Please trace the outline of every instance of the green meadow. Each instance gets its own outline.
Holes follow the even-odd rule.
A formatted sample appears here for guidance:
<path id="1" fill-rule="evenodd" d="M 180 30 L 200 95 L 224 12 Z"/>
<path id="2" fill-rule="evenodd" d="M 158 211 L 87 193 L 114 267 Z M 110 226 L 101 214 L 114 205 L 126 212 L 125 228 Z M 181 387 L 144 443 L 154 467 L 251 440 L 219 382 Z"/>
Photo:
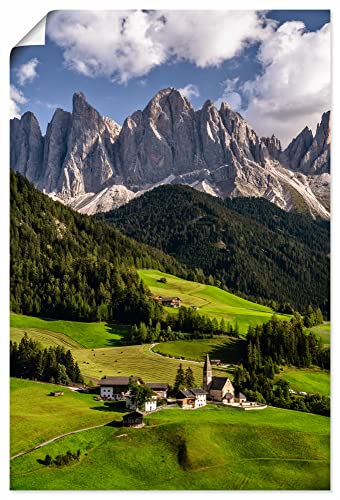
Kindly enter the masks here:
<path id="1" fill-rule="evenodd" d="M 151 352 L 149 343 L 144 345 L 128 346 L 120 348 L 111 348 L 88 350 L 73 350 L 72 352 L 79 365 L 81 371 L 83 375 L 93 377 L 98 379 L 104 376 L 120 376 L 140 375 L 145 382 L 167 382 L 173 386 L 179 363 L 182 363 L 183 368 L 191 367 L 198 385 L 202 384 L 202 378 L 203 362 L 199 363 L 191 363 L 189 362 L 157 355 Z M 216 367 L 213 374 L 222 376 L 231 374 L 225 369 Z"/>
<path id="2" fill-rule="evenodd" d="M 115 324 L 99 323 L 90 323 L 71 321 L 38 318 L 11 313 L 10 318 L 10 327 L 20 335 L 20 330 L 25 330 L 28 334 L 42 332 L 41 343 L 48 345 L 54 344 L 57 338 L 58 343 L 62 340 L 65 344 L 70 343 L 68 348 L 75 347 L 93 348 L 96 347 L 111 347 L 125 344 L 124 337 L 127 332 L 127 327 Z M 55 337 L 55 333 L 64 335 Z"/>
<path id="3" fill-rule="evenodd" d="M 331 339 L 330 341 L 331 334 L 331 326 L 330 322 L 325 322 L 324 324 L 318 325 L 307 330 L 313 332 L 316 336 L 320 337 L 323 343 L 326 348 L 330 346 Z"/>
<path id="4" fill-rule="evenodd" d="M 181 358 L 198 361 L 204 361 L 206 355 L 208 352 L 211 359 L 219 359 L 222 363 L 231 364 L 237 364 L 242 356 L 243 356 L 244 340 L 226 336 L 222 336 L 211 339 L 201 339 L 185 340 L 171 341 L 157 344 L 153 347 L 153 351 L 170 357 Z"/>
<path id="5" fill-rule="evenodd" d="M 326 490 L 330 488 L 329 469 L 329 418 L 321 416 L 271 408 L 260 411 L 244 412 L 235 409 L 209 405 L 199 410 L 189 411 L 174 409 L 163 410 L 145 417 L 146 426 L 140 429 L 109 427 L 91 430 L 63 438 L 40 449 L 11 461 L 11 490 L 94 490 L 184 490 Z M 57 467 L 40 464 L 47 453 L 54 457 L 69 451 L 75 452 L 80 449 L 80 461 L 68 466 Z M 113 420 L 122 420 L 113 413 Z"/>
<path id="6" fill-rule="evenodd" d="M 318 368 L 306 368 L 284 367 L 280 373 L 280 377 L 288 381 L 291 388 L 298 392 L 302 391 L 313 394 L 315 393 L 319 393 L 326 396 L 330 396 L 330 372 L 326 370 L 322 370 Z"/>
<path id="7" fill-rule="evenodd" d="M 234 325 L 238 322 L 240 333 L 245 334 L 249 325 L 257 325 L 269 321 L 274 312 L 271 308 L 248 301 L 214 286 L 206 285 L 178 278 L 172 275 L 155 270 L 139 270 L 139 275 L 154 295 L 171 296 L 178 296 L 182 301 L 182 305 L 187 307 L 194 306 L 200 307 L 199 312 L 212 318 L 224 319 Z M 283 320 L 288 320 L 291 316 L 287 315 L 277 314 L 278 317 Z M 167 279 L 167 283 L 159 283 L 158 280 L 163 277 Z M 166 308 L 170 312 L 176 313 L 176 309 Z"/>

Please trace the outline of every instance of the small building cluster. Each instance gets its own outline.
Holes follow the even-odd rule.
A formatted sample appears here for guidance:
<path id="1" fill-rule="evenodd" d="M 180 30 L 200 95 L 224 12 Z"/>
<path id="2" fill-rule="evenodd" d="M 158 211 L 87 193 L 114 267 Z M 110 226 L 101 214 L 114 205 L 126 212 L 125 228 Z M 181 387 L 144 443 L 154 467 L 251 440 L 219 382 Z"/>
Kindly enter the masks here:
<path id="1" fill-rule="evenodd" d="M 159 383 L 155 382 L 151 383 L 146 383 L 139 377 L 104 377 L 99 381 L 100 391 L 100 397 L 105 400 L 125 401 L 127 409 L 132 410 L 139 410 L 134 402 L 134 398 L 129 389 L 130 383 L 135 383 L 138 385 L 145 385 L 153 391 L 153 394 L 150 399 L 145 402 L 145 412 L 155 411 L 157 407 L 157 401 L 160 399 L 166 399 L 169 387 L 167 383 Z"/>
<path id="2" fill-rule="evenodd" d="M 206 398 L 208 394 L 204 389 L 200 388 L 193 388 L 189 389 L 183 389 L 179 391 L 176 401 L 178 405 L 182 408 L 199 408 L 206 405 Z"/>
<path id="3" fill-rule="evenodd" d="M 153 295 L 149 296 L 149 299 L 153 300 L 160 304 L 164 306 L 177 308 L 180 307 L 182 300 L 178 297 L 163 297 L 159 295 Z"/>

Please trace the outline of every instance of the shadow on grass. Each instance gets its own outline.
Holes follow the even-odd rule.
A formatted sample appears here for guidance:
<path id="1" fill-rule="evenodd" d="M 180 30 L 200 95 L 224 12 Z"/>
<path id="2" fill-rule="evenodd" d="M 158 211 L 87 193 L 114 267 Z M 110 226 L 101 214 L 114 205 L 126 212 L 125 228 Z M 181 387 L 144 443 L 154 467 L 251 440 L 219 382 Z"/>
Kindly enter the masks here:
<path id="1" fill-rule="evenodd" d="M 246 344 L 245 340 L 238 338 L 230 338 L 227 342 L 214 347 L 209 351 L 209 355 L 210 359 L 219 359 L 222 363 L 235 364 L 239 364 L 242 360 L 245 354 L 245 350 Z M 202 360 L 206 359 L 204 354 L 204 356 L 202 356 Z"/>
<path id="2" fill-rule="evenodd" d="M 114 412 L 125 413 L 129 410 L 127 410 L 125 402 L 119 401 L 104 401 L 103 406 L 91 407 L 90 409 L 102 412 Z"/>
<path id="3" fill-rule="evenodd" d="M 115 337 L 107 340 L 107 346 L 114 347 L 119 347 L 127 345 L 127 342 L 129 334 L 129 327 L 125 325 L 121 325 L 114 323 L 110 324 L 106 323 L 105 328 L 106 332 Z"/>

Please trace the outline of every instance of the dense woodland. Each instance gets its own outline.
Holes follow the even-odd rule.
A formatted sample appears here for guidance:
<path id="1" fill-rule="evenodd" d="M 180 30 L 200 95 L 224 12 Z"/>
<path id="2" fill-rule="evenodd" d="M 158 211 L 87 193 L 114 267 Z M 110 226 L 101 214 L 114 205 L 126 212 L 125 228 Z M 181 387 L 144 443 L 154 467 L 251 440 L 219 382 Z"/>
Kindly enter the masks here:
<path id="1" fill-rule="evenodd" d="M 235 370 L 234 383 L 236 390 L 244 392 L 248 398 L 262 402 L 266 402 L 276 406 L 326 415 L 330 413 L 330 399 L 320 395 L 309 395 L 303 398 L 290 394 L 288 381 L 281 380 L 274 382 L 274 378 L 279 374 L 281 365 L 293 365 L 297 367 L 305 367 L 318 366 L 324 369 L 330 369 L 330 349 L 324 349 L 321 340 L 312 333 L 305 334 L 303 320 L 300 314 L 296 313 L 290 322 L 280 321 L 274 316 L 268 323 L 254 327 L 249 327 L 246 340 L 247 344 L 245 357 L 242 364 Z"/>
<path id="2" fill-rule="evenodd" d="M 23 177 L 11 171 L 11 204 L 10 241 L 11 245 L 10 284 L 11 311 L 23 314 L 82 321 L 103 321 L 116 320 L 129 324 L 145 322 L 159 314 L 160 306 L 147 299 L 147 291 L 141 282 L 136 271 L 137 268 L 155 268 L 184 277 L 188 274 L 184 266 L 162 252 L 131 240 L 112 227 L 91 217 L 77 213 L 39 192 Z"/>
<path id="3" fill-rule="evenodd" d="M 38 342 L 31 339 L 25 334 L 18 345 L 16 342 L 10 341 L 10 375 L 14 377 L 65 385 L 69 384 L 70 382 L 83 383 L 83 379 L 77 362 L 74 361 L 71 351 L 67 350 L 60 346 L 46 348 L 44 349 Z"/>
<path id="4" fill-rule="evenodd" d="M 247 298 L 268 304 L 276 310 L 290 312 L 294 309 L 304 313 L 309 305 L 319 306 L 326 317 L 329 313 L 329 291 L 330 269 L 329 261 L 330 243 L 329 222 L 320 219 L 314 220 L 306 215 L 285 212 L 266 200 L 251 198 L 241 198 L 222 200 L 197 191 L 187 186 L 168 186 L 159 187 L 133 200 L 128 204 L 112 212 L 98 216 L 121 230 L 129 236 L 163 250 L 191 268 L 188 279 L 217 285 Z"/>

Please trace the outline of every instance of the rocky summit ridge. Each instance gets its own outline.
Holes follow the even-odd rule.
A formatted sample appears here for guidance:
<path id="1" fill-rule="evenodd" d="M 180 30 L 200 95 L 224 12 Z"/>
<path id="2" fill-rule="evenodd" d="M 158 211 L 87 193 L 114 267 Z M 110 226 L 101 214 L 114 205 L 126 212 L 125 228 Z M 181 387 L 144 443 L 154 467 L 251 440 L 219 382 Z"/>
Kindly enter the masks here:
<path id="1" fill-rule="evenodd" d="M 11 119 L 10 167 L 24 175 L 42 191 L 60 200 L 80 212 L 91 214 L 108 211 L 128 202 L 133 198 L 160 184 L 187 184 L 197 189 L 219 197 L 264 197 L 285 210 L 297 209 L 310 212 L 314 216 L 329 218 L 330 154 L 330 111 L 324 113 L 315 134 L 307 127 L 283 150 L 277 137 L 259 137 L 242 116 L 223 102 L 219 109 L 208 99 L 200 110 L 195 110 L 187 99 L 175 88 L 167 88 L 158 92 L 142 111 L 138 110 L 126 119 L 121 127 L 114 121 L 101 115 L 87 102 L 83 93 L 77 91 L 73 97 L 73 108 L 71 113 L 58 108 L 55 112 L 44 137 L 34 113 L 28 112 L 19 119 Z"/>

